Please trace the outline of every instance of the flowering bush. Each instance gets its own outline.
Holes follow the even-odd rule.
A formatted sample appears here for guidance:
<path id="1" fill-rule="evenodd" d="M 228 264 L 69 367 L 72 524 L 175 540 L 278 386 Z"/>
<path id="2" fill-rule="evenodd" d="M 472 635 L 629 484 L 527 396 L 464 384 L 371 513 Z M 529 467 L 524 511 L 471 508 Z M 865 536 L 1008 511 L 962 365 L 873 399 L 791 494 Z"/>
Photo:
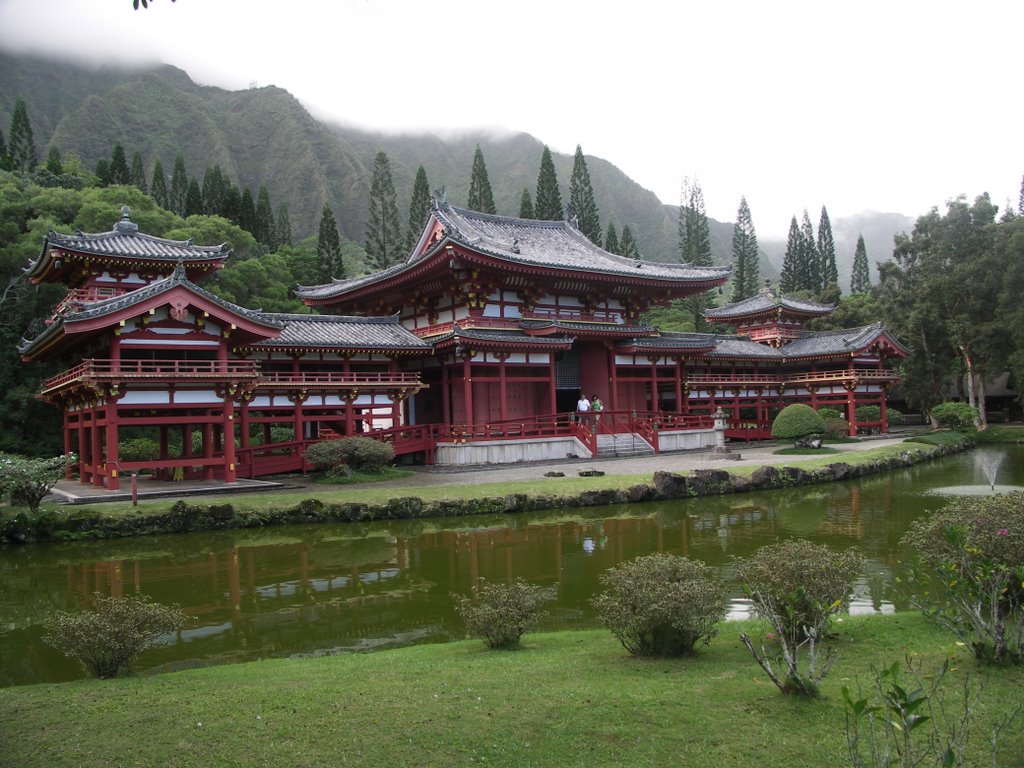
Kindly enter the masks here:
<path id="1" fill-rule="evenodd" d="M 356 470 L 364 472 L 381 472 L 394 458 L 393 445 L 372 438 L 362 437 L 348 437 L 328 440 L 308 446 L 306 450 L 306 460 L 317 468 L 327 470 L 342 464 L 346 464 Z"/>
<path id="2" fill-rule="evenodd" d="M 77 463 L 77 454 L 71 453 L 51 458 L 26 458 L 0 453 L 0 493 L 10 495 L 12 505 L 23 505 L 28 507 L 31 514 L 37 514 L 40 504 L 52 488 L 64 475 L 67 465 Z"/>
<path id="3" fill-rule="evenodd" d="M 556 590 L 533 585 L 517 577 L 512 583 L 490 583 L 481 579 L 473 596 L 452 595 L 456 610 L 465 623 L 468 633 L 482 638 L 487 646 L 493 649 L 510 649 L 518 647 L 522 635 L 536 624 L 545 613 L 542 606 L 556 597 Z"/>
<path id="4" fill-rule="evenodd" d="M 977 659 L 1000 663 L 1024 663 L 1024 491 L 992 497 L 958 499 L 931 517 L 916 521 L 903 539 L 903 544 L 914 547 L 920 559 L 920 567 L 913 573 L 913 579 L 921 588 L 914 597 L 925 613 L 950 630 L 971 647 Z M 934 604 L 932 585 L 937 585 L 940 596 Z"/>
<path id="5" fill-rule="evenodd" d="M 605 591 L 591 600 L 602 621 L 631 654 L 641 656 L 677 656 L 693 654 L 697 646 L 707 644 L 717 632 L 714 626 L 726 616 L 726 601 L 723 585 L 712 578 L 710 570 L 703 564 L 682 557 L 663 554 L 655 554 L 632 559 L 608 570 L 600 578 Z"/>

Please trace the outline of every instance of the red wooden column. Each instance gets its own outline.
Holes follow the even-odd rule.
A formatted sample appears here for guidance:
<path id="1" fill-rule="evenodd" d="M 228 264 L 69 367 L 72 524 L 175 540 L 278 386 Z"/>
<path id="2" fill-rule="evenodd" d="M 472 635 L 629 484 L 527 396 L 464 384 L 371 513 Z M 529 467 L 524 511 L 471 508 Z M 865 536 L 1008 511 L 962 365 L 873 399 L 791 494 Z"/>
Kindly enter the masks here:
<path id="1" fill-rule="evenodd" d="M 71 421 L 69 412 L 66 407 L 63 410 L 64 449 L 64 454 L 66 455 L 72 452 Z M 72 468 L 69 464 L 65 464 L 64 479 L 71 479 L 72 474 Z"/>
<path id="2" fill-rule="evenodd" d="M 882 423 L 880 428 L 882 433 L 888 433 L 887 424 L 887 400 L 886 396 L 887 394 L 885 385 L 880 385 L 880 405 L 881 419 Z"/>
<path id="3" fill-rule="evenodd" d="M 557 413 L 557 375 L 555 353 L 549 351 L 549 371 L 548 392 L 549 404 L 548 413 L 553 414 Z"/>
<path id="4" fill-rule="evenodd" d="M 659 358 L 653 358 L 649 357 L 648 360 L 651 364 L 651 410 L 655 412 L 659 411 L 660 402 L 658 388 L 658 378 L 657 374 L 658 366 L 657 362 Z"/>
<path id="5" fill-rule="evenodd" d="M 675 392 L 676 406 L 676 413 L 683 413 L 684 404 L 683 403 L 683 388 L 682 384 L 684 373 L 684 363 L 680 357 L 676 362 Z"/>
<path id="6" fill-rule="evenodd" d="M 471 426 L 474 422 L 473 393 L 472 389 L 471 366 L 470 354 L 466 352 L 463 358 L 463 384 L 464 406 L 466 414 L 466 423 Z"/>
<path id="7" fill-rule="evenodd" d="M 617 365 L 614 345 L 608 345 L 607 350 L 609 369 L 609 377 L 611 393 L 611 410 L 619 410 L 619 396 L 617 374 Z"/>
<path id="8" fill-rule="evenodd" d="M 237 465 L 235 442 L 234 401 L 232 392 L 225 392 L 222 427 L 223 441 L 223 452 L 225 465 L 224 470 L 224 483 L 234 483 L 237 479 L 236 469 Z"/>
<path id="9" fill-rule="evenodd" d="M 213 457 L 214 450 L 213 435 L 213 424 L 209 421 L 202 423 L 202 438 L 203 448 L 202 453 L 204 461 L 203 474 L 203 479 L 211 481 L 214 477 L 214 467 L 209 462 Z"/>
<path id="10" fill-rule="evenodd" d="M 400 427 L 402 422 L 401 413 L 403 398 L 398 388 L 397 388 L 388 393 L 391 400 L 391 411 L 392 427 Z M 393 357 L 390 362 L 389 369 L 390 373 L 395 374 L 398 372 L 397 362 Z"/>
<path id="11" fill-rule="evenodd" d="M 441 385 L 442 407 L 442 420 L 444 424 L 451 425 L 452 421 L 451 416 L 451 384 L 450 380 L 449 367 L 446 360 L 442 360 L 441 365 Z"/>
<path id="12" fill-rule="evenodd" d="M 86 485 L 89 481 L 89 477 L 85 469 L 89 455 L 89 445 L 87 431 L 85 424 L 85 411 L 84 404 L 80 404 L 77 412 L 78 418 L 78 438 L 79 468 L 79 482 Z"/>
<path id="13" fill-rule="evenodd" d="M 818 388 L 817 385 L 811 384 L 807 387 L 810 393 L 811 397 L 811 407 L 816 411 L 818 407 L 818 403 L 817 392 Z"/>
<path id="14" fill-rule="evenodd" d="M 107 480 L 106 487 L 110 490 L 119 490 L 120 482 L 118 465 L 119 457 L 118 423 L 117 410 L 117 400 L 109 397 L 105 407 L 105 432 Z"/>
<path id="15" fill-rule="evenodd" d="M 850 425 L 849 432 L 849 436 L 853 437 L 857 435 L 856 408 L 855 390 L 856 386 L 856 381 L 850 381 L 845 384 L 847 392 L 847 402 L 848 420 Z"/>
<path id="16" fill-rule="evenodd" d="M 102 458 L 102 441 L 98 423 L 98 416 L 99 406 L 95 402 L 90 408 L 91 422 L 90 442 L 91 446 L 90 454 L 92 469 L 92 474 L 91 479 L 92 485 L 99 487 L 103 487 L 103 478 L 99 471 Z"/>
<path id="17" fill-rule="evenodd" d="M 499 413 L 500 419 L 504 421 L 508 418 L 507 398 L 506 363 L 509 353 L 504 352 L 495 354 L 499 362 Z"/>

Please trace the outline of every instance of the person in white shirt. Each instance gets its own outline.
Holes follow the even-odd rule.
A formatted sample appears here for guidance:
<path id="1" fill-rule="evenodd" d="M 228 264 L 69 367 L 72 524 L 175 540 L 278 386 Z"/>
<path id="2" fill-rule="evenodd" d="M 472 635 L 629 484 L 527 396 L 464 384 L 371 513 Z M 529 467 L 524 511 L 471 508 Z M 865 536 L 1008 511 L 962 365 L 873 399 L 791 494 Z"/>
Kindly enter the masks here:
<path id="1" fill-rule="evenodd" d="M 580 397 L 577 404 L 577 413 L 587 413 L 591 411 L 591 402 L 584 393 L 581 393 Z"/>

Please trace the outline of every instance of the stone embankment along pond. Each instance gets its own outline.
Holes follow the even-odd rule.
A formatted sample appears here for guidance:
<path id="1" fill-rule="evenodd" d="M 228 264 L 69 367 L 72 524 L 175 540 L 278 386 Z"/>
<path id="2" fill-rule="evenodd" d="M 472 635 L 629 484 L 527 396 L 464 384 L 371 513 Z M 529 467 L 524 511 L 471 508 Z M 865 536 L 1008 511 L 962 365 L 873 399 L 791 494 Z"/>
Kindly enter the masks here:
<path id="1" fill-rule="evenodd" d="M 657 471 L 651 483 L 636 484 L 624 489 L 587 490 L 573 495 L 532 495 L 516 493 L 503 496 L 426 501 L 416 496 L 397 497 L 376 505 L 355 502 L 325 503 L 313 497 L 281 509 L 247 510 L 228 503 L 203 505 L 179 501 L 167 511 L 149 513 L 138 511 L 119 516 L 99 515 L 87 509 L 63 509 L 44 511 L 34 518 L 20 512 L 0 522 L 0 541 L 7 543 L 95 539 L 326 522 L 361 522 L 491 514 L 508 514 L 557 509 L 669 500 L 778 489 L 846 480 L 909 466 L 969 449 L 970 441 L 937 445 L 917 444 L 893 455 L 858 464 L 835 462 L 824 467 L 805 470 L 794 466 L 761 466 L 748 475 L 733 474 L 721 469 L 696 470 L 687 474 Z"/>

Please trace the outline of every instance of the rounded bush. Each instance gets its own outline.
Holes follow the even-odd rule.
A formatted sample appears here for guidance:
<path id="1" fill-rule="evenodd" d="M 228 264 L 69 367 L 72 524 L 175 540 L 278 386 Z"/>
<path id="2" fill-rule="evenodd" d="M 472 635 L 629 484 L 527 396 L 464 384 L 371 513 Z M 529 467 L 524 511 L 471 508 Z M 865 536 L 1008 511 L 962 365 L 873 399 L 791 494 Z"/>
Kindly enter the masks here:
<path id="1" fill-rule="evenodd" d="M 119 459 L 126 461 L 152 461 L 158 459 L 160 454 L 159 444 L 156 440 L 149 438 L 135 438 L 124 441 L 119 444 Z"/>
<path id="2" fill-rule="evenodd" d="M 838 439 L 848 437 L 850 427 L 849 422 L 841 418 L 823 418 L 824 428 L 824 436 L 830 439 Z"/>
<path id="3" fill-rule="evenodd" d="M 306 450 L 306 458 L 308 462 L 319 469 L 327 470 L 342 464 L 346 464 L 355 470 L 363 472 L 380 472 L 395 458 L 392 444 L 365 437 L 346 437 L 337 439 L 327 440 L 308 446 Z"/>
<path id="4" fill-rule="evenodd" d="M 953 429 L 959 429 L 972 425 L 977 414 L 976 410 L 967 403 L 963 402 L 944 402 L 932 408 L 930 414 L 941 426 Z"/>
<path id="5" fill-rule="evenodd" d="M 817 408 L 817 413 L 823 420 L 834 419 L 845 419 L 845 412 L 834 408 L 827 407 Z"/>
<path id="6" fill-rule="evenodd" d="M 715 624 L 726 616 L 726 601 L 723 585 L 715 580 L 705 565 L 680 556 L 655 554 L 636 558 L 608 570 L 600 579 L 605 591 L 591 600 L 602 622 L 632 655 L 673 657 L 693 654 L 698 645 L 707 644 L 716 633 Z"/>
<path id="7" fill-rule="evenodd" d="M 825 427 L 822 417 L 813 409 L 809 406 L 804 404 L 791 404 L 783 409 L 776 417 L 772 426 L 772 436 L 779 439 L 797 439 L 812 435 L 819 435 L 825 433 Z"/>
<path id="8" fill-rule="evenodd" d="M 879 406 L 875 405 L 862 405 L 855 408 L 855 413 L 858 423 L 866 422 L 881 421 L 881 410 Z"/>
<path id="9" fill-rule="evenodd" d="M 522 635 L 536 624 L 545 613 L 542 606 L 556 597 L 556 590 L 533 585 L 519 578 L 510 583 L 490 583 L 481 579 L 473 596 L 452 595 L 456 610 L 465 623 L 468 633 L 482 638 L 486 645 L 493 649 L 509 649 L 518 647 Z"/>

